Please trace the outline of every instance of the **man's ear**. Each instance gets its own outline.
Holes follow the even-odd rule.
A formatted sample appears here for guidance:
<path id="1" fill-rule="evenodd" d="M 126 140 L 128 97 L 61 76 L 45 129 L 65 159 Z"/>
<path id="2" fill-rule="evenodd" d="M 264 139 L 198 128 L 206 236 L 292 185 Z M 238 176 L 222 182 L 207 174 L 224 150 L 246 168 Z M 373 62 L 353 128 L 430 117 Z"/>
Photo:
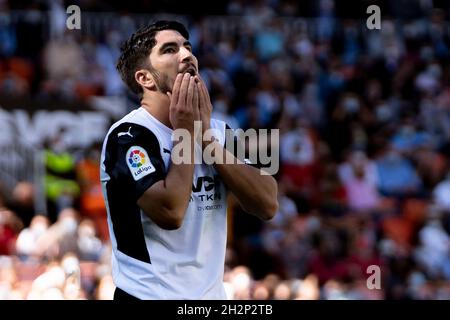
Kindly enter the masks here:
<path id="1" fill-rule="evenodd" d="M 135 79 L 137 83 L 146 88 L 150 90 L 157 90 L 156 85 L 154 79 L 152 75 L 149 70 L 144 69 L 140 69 L 135 72 Z"/>

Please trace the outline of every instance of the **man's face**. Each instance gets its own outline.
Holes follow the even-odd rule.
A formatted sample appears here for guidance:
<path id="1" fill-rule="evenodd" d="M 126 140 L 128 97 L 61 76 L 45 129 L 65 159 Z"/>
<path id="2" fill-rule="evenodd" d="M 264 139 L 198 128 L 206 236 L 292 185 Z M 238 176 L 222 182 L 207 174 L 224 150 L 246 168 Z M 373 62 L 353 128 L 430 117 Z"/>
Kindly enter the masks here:
<path id="1" fill-rule="evenodd" d="M 171 92 L 176 77 L 178 73 L 183 73 L 188 72 L 194 75 L 198 73 L 198 63 L 197 59 L 192 53 L 192 48 L 190 43 L 178 32 L 174 30 L 164 30 L 157 33 L 155 37 L 156 43 L 151 52 L 149 58 L 152 68 L 152 73 L 159 91 L 166 93 L 167 91 Z"/>

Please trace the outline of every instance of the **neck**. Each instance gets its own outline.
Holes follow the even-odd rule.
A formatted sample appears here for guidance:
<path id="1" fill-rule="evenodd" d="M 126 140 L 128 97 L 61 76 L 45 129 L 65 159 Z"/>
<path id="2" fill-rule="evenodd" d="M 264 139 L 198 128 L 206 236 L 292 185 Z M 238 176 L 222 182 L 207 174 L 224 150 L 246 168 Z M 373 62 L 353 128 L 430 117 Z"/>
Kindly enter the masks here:
<path id="1" fill-rule="evenodd" d="M 169 109 L 170 101 L 167 95 L 160 92 L 145 92 L 143 98 L 141 102 L 142 107 L 154 117 L 169 128 L 173 128 L 170 122 L 169 113 Z"/>

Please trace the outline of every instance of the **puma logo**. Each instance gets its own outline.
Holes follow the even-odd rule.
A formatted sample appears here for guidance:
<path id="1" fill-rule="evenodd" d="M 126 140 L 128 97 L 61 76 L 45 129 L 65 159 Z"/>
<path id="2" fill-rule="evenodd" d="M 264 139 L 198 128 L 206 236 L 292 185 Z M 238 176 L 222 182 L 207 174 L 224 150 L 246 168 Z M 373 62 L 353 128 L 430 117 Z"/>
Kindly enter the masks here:
<path id="1" fill-rule="evenodd" d="M 127 135 L 133 138 L 133 136 L 130 132 L 130 131 L 132 127 L 130 126 L 127 132 L 120 132 L 118 133 L 118 137 L 120 137 L 126 135 Z"/>

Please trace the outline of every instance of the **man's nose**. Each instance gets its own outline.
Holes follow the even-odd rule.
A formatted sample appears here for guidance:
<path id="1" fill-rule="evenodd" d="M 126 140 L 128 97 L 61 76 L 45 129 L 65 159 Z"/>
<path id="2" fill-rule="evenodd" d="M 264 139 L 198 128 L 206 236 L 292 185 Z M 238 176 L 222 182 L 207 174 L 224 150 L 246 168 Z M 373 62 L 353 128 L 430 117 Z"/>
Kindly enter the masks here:
<path id="1" fill-rule="evenodd" d="M 182 62 L 189 62 L 193 61 L 193 55 L 191 51 L 186 48 L 182 47 L 180 50 L 181 54 L 181 58 Z"/>

